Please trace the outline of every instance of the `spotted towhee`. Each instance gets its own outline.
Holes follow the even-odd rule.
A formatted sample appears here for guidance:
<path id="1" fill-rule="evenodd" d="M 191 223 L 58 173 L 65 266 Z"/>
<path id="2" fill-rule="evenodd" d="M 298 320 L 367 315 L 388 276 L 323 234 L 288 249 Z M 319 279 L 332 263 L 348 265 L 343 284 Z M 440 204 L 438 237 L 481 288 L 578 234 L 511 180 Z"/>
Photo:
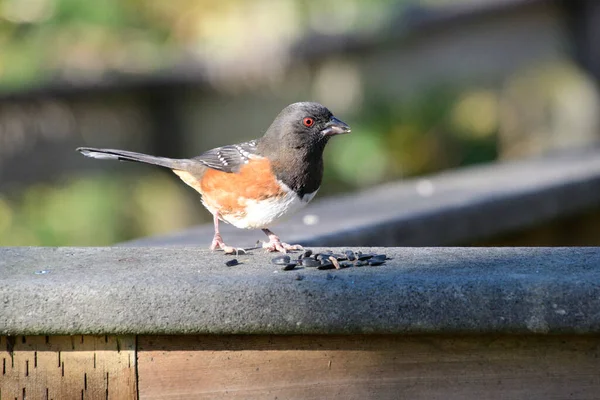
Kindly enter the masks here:
<path id="1" fill-rule="evenodd" d="M 263 137 L 243 143 L 215 148 L 191 159 L 173 159 L 120 150 L 87 148 L 76 149 L 87 157 L 140 162 L 169 168 L 186 183 L 201 194 L 203 205 L 213 214 L 215 232 L 210 249 L 221 249 L 228 253 L 236 252 L 235 248 L 226 245 L 219 232 L 219 219 L 240 228 L 261 229 L 270 239 L 262 245 L 270 251 L 284 252 L 302 247 L 283 243 L 268 227 L 306 205 L 316 194 L 322 181 L 324 148 L 331 136 L 350 132 L 350 127 L 333 116 L 327 108 L 317 103 L 303 102 L 288 105 L 275 119 Z"/>

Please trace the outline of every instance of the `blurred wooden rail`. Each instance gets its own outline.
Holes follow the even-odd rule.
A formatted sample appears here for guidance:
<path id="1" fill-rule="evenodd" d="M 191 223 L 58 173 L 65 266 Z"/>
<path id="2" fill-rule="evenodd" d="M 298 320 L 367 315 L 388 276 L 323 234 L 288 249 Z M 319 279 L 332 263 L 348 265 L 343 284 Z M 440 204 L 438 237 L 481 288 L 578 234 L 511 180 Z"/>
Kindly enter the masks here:
<path id="1" fill-rule="evenodd" d="M 33 336 L 1 337 L 3 372 L 0 376 L 1 399 L 245 399 L 277 398 L 282 399 L 395 399 L 400 398 L 423 399 L 597 399 L 600 392 L 600 342 L 598 336 L 401 336 L 395 335 L 237 336 L 206 335 L 176 336 Z"/>
<path id="2" fill-rule="evenodd" d="M 310 246 L 564 246 L 600 246 L 600 153 L 597 147 L 591 146 L 586 150 L 565 151 L 544 157 L 534 157 L 524 160 L 493 163 L 452 170 L 417 179 L 404 180 L 376 186 L 362 192 L 314 200 L 308 207 L 277 227 L 276 232 L 287 241 Z M 166 235 L 139 239 L 123 244 L 129 246 L 209 246 L 213 233 L 212 223 Z M 222 228 L 223 237 L 239 246 L 252 246 L 262 237 L 260 232 L 238 229 L 226 224 Z M 309 224 L 305 221 L 307 216 L 314 221 Z"/>

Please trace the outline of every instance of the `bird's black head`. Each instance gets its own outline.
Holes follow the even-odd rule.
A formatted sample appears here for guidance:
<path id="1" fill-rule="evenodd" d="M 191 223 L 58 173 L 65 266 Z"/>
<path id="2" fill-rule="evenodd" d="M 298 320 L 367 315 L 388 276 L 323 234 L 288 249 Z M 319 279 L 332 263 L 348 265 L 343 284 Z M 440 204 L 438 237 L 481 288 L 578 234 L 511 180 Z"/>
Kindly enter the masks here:
<path id="1" fill-rule="evenodd" d="M 318 149 L 322 150 L 329 139 L 333 136 L 339 134 L 350 133 L 350 128 L 348 125 L 334 117 L 328 109 L 319 103 L 311 102 L 302 102 L 292 104 L 283 109 L 266 132 L 262 140 L 266 146 L 281 149 L 286 151 L 293 149 L 302 152 L 310 152 Z"/>
<path id="2" fill-rule="evenodd" d="M 263 137 L 258 140 L 257 147 L 259 154 L 266 157 L 270 160 L 272 170 L 280 181 L 284 183 L 301 197 L 305 194 L 316 192 L 320 186 L 323 173 L 323 151 L 326 144 L 331 137 L 338 134 L 350 133 L 350 129 L 348 125 L 334 117 L 328 109 L 320 104 L 312 102 L 293 103 L 281 111 Z"/>

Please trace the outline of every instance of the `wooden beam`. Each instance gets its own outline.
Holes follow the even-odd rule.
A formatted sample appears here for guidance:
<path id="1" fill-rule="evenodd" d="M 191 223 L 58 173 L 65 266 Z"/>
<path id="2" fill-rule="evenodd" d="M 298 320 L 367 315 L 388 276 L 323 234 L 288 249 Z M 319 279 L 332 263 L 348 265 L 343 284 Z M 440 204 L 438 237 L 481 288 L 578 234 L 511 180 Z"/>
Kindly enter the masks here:
<path id="1" fill-rule="evenodd" d="M 0 336 L 0 400 L 27 399 L 61 400 L 66 399 L 135 399 L 137 395 L 136 376 L 135 336 L 82 336 Z"/>
<path id="2" fill-rule="evenodd" d="M 134 337 L 98 336 L 36 336 L 0 337 L 0 399 L 137 399 L 137 385 L 141 399 L 261 399 L 265 398 L 342 399 L 481 399 L 525 398 L 529 400 L 573 398 L 596 399 L 600 389 L 600 339 L 596 336 L 438 336 L 362 335 L 250 336 L 182 335 L 176 336 L 143 336 L 138 338 L 139 381 L 136 385 L 136 341 Z"/>
<path id="3" fill-rule="evenodd" d="M 600 340 L 591 336 L 472 336 L 450 337 L 428 336 L 313 336 L 143 336 L 138 338 L 139 394 L 142 399 L 289 399 L 293 398 L 312 399 L 509 399 L 545 400 L 571 398 L 596 400 L 600 391 Z"/>

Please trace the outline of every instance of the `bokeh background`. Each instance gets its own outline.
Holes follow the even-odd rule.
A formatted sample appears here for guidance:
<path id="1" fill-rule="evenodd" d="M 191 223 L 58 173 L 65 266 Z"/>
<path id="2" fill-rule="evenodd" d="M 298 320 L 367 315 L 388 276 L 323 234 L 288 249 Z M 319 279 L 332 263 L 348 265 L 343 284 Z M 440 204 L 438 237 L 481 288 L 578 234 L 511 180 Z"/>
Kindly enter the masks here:
<path id="1" fill-rule="evenodd" d="M 279 110 L 291 102 L 309 100 L 321 102 L 354 128 L 351 135 L 332 139 L 326 151 L 326 178 L 319 197 L 364 189 L 380 183 L 467 165 L 544 154 L 559 150 L 589 146 L 599 140 L 599 97 L 596 80 L 600 69 L 600 9 L 594 1 L 490 0 L 363 0 L 169 0 L 0 0 L 0 245 L 105 245 L 138 237 L 174 231 L 211 220 L 195 193 L 169 172 L 153 167 L 85 159 L 73 150 L 79 146 L 122 148 L 171 157 L 195 156 L 213 147 L 261 136 Z"/>

